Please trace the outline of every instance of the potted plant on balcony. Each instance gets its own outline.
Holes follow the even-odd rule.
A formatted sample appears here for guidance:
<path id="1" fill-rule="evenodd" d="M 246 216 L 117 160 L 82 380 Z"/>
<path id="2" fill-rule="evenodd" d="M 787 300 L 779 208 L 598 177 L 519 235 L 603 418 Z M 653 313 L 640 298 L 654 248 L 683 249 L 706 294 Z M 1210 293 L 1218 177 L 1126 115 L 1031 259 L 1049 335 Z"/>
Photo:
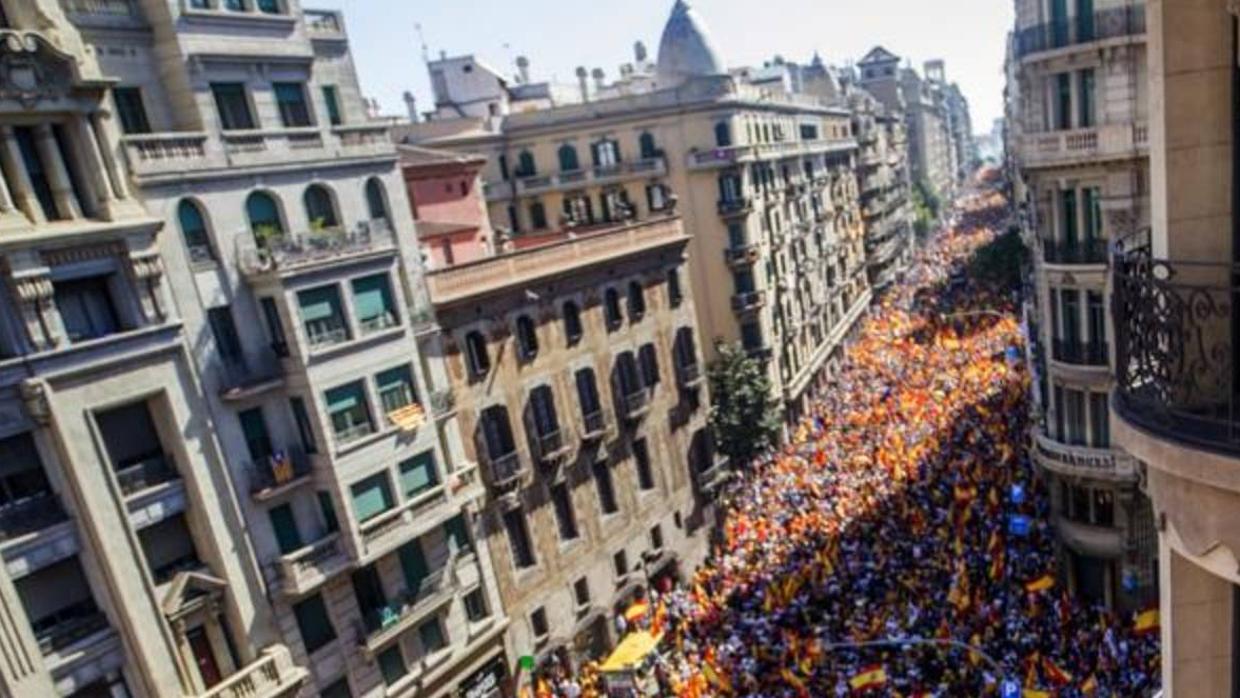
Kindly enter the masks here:
<path id="1" fill-rule="evenodd" d="M 278 225 L 271 223 L 259 223 L 253 227 L 252 232 L 256 243 L 259 249 L 267 250 L 271 249 L 273 243 L 283 237 L 283 232 Z"/>

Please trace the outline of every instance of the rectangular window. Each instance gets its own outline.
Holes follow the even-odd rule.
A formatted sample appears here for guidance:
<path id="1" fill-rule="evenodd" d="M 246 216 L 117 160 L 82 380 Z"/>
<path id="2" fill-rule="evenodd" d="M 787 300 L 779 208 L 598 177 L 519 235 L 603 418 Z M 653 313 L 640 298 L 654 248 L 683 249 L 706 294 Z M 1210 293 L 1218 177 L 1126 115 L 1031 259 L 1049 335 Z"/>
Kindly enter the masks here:
<path id="1" fill-rule="evenodd" d="M 735 293 L 738 294 L 752 293 L 755 289 L 755 281 L 752 272 L 748 270 L 738 271 L 733 273 Z"/>
<path id="2" fill-rule="evenodd" d="M 567 483 L 562 482 L 551 486 L 550 491 L 560 539 L 564 541 L 576 540 L 580 535 L 577 525 L 570 492 Z"/>
<path id="3" fill-rule="evenodd" d="M 393 327 L 398 323 L 387 274 L 382 274 L 353 280 L 351 284 L 353 296 L 353 305 L 358 324 L 364 334 Z"/>
<path id="4" fill-rule="evenodd" d="M 297 293 L 299 310 L 310 347 L 328 346 L 349 340 L 349 334 L 342 308 L 338 288 L 333 285 L 301 291 Z"/>
<path id="5" fill-rule="evenodd" d="M 624 578 L 628 573 L 627 552 L 623 549 L 613 554 L 613 566 L 616 578 Z"/>
<path id="6" fill-rule="evenodd" d="M 339 530 L 339 526 L 335 511 L 335 507 L 331 496 L 328 492 L 318 491 L 316 494 L 324 524 L 325 531 L 330 534 Z"/>
<path id="7" fill-rule="evenodd" d="M 48 497 L 52 491 L 30 432 L 0 439 L 0 509 L 7 506 L 22 503 L 31 503 Z"/>
<path id="8" fill-rule="evenodd" d="M 268 512 L 279 550 L 285 556 L 303 547 L 303 542 L 298 529 L 291 505 L 286 503 L 272 508 Z"/>
<path id="9" fill-rule="evenodd" d="M 1084 392 L 1077 390 L 1065 390 L 1066 419 L 1067 431 L 1067 443 L 1074 445 L 1086 445 L 1085 434 L 1085 413 Z"/>
<path id="10" fill-rule="evenodd" d="M 1082 205 L 1084 220 L 1084 240 L 1089 241 L 1099 240 L 1103 237 L 1102 230 L 1101 198 L 1099 187 L 1090 187 L 1082 190 L 1083 198 Z"/>
<path id="11" fill-rule="evenodd" d="M 272 87 L 283 125 L 288 128 L 312 126 L 312 122 L 304 84 L 293 82 L 275 82 Z"/>
<path id="12" fill-rule="evenodd" d="M 438 476 L 433 453 L 429 451 L 413 457 L 401 463 L 399 467 L 401 486 L 406 496 L 411 498 L 435 488 L 438 484 Z"/>
<path id="13" fill-rule="evenodd" d="M 302 398 L 294 396 L 289 398 L 290 407 L 297 427 L 301 444 L 306 453 L 312 454 L 318 451 L 313 429 L 305 403 Z"/>
<path id="14" fill-rule="evenodd" d="M 503 513 L 503 520 L 515 566 L 519 569 L 529 568 L 536 564 L 533 550 L 524 519 L 524 512 L 520 509 L 515 509 Z"/>
<path id="15" fill-rule="evenodd" d="M 343 120 L 337 93 L 337 88 L 333 85 L 325 85 L 321 88 L 328 115 L 330 125 L 335 126 L 339 126 L 343 124 Z"/>
<path id="16" fill-rule="evenodd" d="M 127 495 L 178 477 L 174 467 L 163 450 L 161 441 L 147 402 L 142 401 L 100 412 L 95 418 L 119 485 Z"/>
<path id="17" fill-rule="evenodd" d="M 363 383 L 359 381 L 329 390 L 324 394 L 336 439 L 342 444 L 347 443 L 371 434 L 374 429 Z"/>
<path id="18" fill-rule="evenodd" d="M 157 585 L 171 581 L 179 572 L 199 569 L 204 566 L 198 554 L 184 512 L 139 530 L 138 537 L 142 551 L 152 578 Z"/>
<path id="19" fill-rule="evenodd" d="M 573 585 L 574 599 L 575 603 L 578 608 L 583 608 L 589 605 L 591 598 L 589 583 L 588 578 L 583 576 L 576 580 Z"/>
<path id="20" fill-rule="evenodd" d="M 385 685 L 390 686 L 396 683 L 407 674 L 407 668 L 398 642 L 377 654 L 377 659 Z"/>
<path id="21" fill-rule="evenodd" d="M 650 535 L 651 549 L 655 551 L 661 551 L 664 546 L 664 539 L 661 525 L 655 525 L 650 530 Z"/>
<path id="22" fill-rule="evenodd" d="M 15 126 L 13 130 L 14 138 L 21 156 L 21 160 L 41 211 L 48 220 L 61 220 L 64 216 L 57 208 L 47 171 L 39 155 L 33 128 L 26 126 Z"/>
<path id="23" fill-rule="evenodd" d="M 113 96 L 123 134 L 146 134 L 152 132 L 142 98 L 140 89 L 136 87 L 114 87 Z"/>
<path id="24" fill-rule="evenodd" d="M 1058 130 L 1067 130 L 1072 128 L 1071 73 L 1059 73 L 1055 77 L 1056 94 L 1055 98 L 1056 112 L 1056 121 L 1055 125 Z"/>
<path id="25" fill-rule="evenodd" d="M 364 522 L 390 509 L 393 505 L 393 499 L 385 473 L 379 473 L 350 486 L 355 516 L 359 523 Z"/>
<path id="26" fill-rule="evenodd" d="M 467 553 L 473 551 L 473 545 L 467 521 L 464 514 L 458 514 L 444 524 L 445 537 L 451 551 L 458 553 Z"/>
<path id="27" fill-rule="evenodd" d="M 419 637 L 424 653 L 429 654 L 438 651 L 446 646 L 446 641 L 438 618 L 433 618 L 419 626 L 418 633 Z"/>
<path id="28" fill-rule="evenodd" d="M 1104 349 L 1106 345 L 1106 311 L 1102 293 L 1097 291 L 1087 291 L 1087 306 L 1088 340 L 1094 347 L 1099 347 L 1099 351 L 1095 352 L 1101 360 L 1106 361 Z"/>
<path id="29" fill-rule="evenodd" d="M 257 128 L 251 111 L 245 83 L 212 83 L 211 88 L 219 115 L 221 128 L 226 131 L 239 130 L 250 130 Z"/>
<path id="30" fill-rule="evenodd" d="M 1091 128 L 1095 122 L 1095 101 L 1096 79 L 1094 69 L 1083 69 L 1079 75 L 1079 111 L 1078 115 L 1079 121 L 1078 128 Z"/>
<path id="31" fill-rule="evenodd" d="M 431 570 L 419 540 L 416 539 L 398 548 L 398 556 L 405 581 L 407 590 L 416 597 L 430 590 L 428 582 L 431 577 Z"/>
<path id="32" fill-rule="evenodd" d="M 1103 489 L 1097 489 L 1093 491 L 1093 514 L 1092 523 L 1097 526 L 1110 527 L 1114 525 L 1114 497 L 1111 491 Z"/>
<path id="33" fill-rule="evenodd" d="M 251 460 L 258 466 L 265 466 L 274 449 L 270 439 L 266 423 L 261 407 L 257 407 L 238 412 L 238 418 L 246 443 Z"/>
<path id="34" fill-rule="evenodd" d="M 243 353 L 237 329 L 228 305 L 208 309 L 207 316 L 218 353 L 227 363 L 234 364 L 243 362 Z"/>
<path id="35" fill-rule="evenodd" d="M 298 629 L 301 633 L 301 642 L 305 642 L 306 652 L 311 653 L 330 642 L 336 638 L 336 628 L 331 626 L 331 621 L 327 615 L 327 608 L 322 601 L 322 596 L 315 594 L 301 603 L 293 605 L 293 614 L 298 620 Z"/>
<path id="36" fill-rule="evenodd" d="M 536 640 L 545 639 L 549 634 L 549 626 L 547 621 L 545 609 L 543 607 L 539 607 L 532 612 L 530 616 L 530 624 L 532 632 Z"/>
<path id="37" fill-rule="evenodd" d="M 1064 389 L 1060 386 L 1056 385 L 1053 389 L 1053 394 L 1055 417 L 1055 426 L 1054 437 L 1056 441 L 1062 442 L 1066 442 L 1065 417 L 1065 411 L 1066 407 L 1064 397 Z"/>
<path id="38" fill-rule="evenodd" d="M 1060 192 L 1061 208 L 1061 235 L 1060 239 L 1067 247 L 1074 247 L 1080 242 L 1077 216 L 1076 191 L 1069 189 Z"/>
<path id="39" fill-rule="evenodd" d="M 1061 313 L 1063 325 L 1063 340 L 1069 347 L 1070 351 L 1075 350 L 1076 346 L 1080 341 L 1081 328 L 1080 307 L 1080 293 L 1074 289 L 1063 289 L 1061 293 Z"/>
<path id="40" fill-rule="evenodd" d="M 278 310 L 274 299 L 270 297 L 261 297 L 260 305 L 267 332 L 270 338 L 272 351 L 279 357 L 285 357 L 289 355 L 287 342 Z"/>
<path id="41" fill-rule="evenodd" d="M 384 415 L 390 415 L 396 411 L 416 402 L 416 397 L 410 367 L 406 365 L 392 368 L 375 375 L 376 387 Z"/>
<path id="42" fill-rule="evenodd" d="M 82 342 L 107 336 L 120 331 L 121 326 L 113 301 L 109 284 L 109 274 L 78 279 L 53 282 L 54 300 L 70 343 Z"/>
<path id="43" fill-rule="evenodd" d="M 592 464 L 592 468 L 598 494 L 600 507 L 603 514 L 615 514 L 619 508 L 617 503 L 611 471 L 607 463 L 597 461 Z"/>
<path id="44" fill-rule="evenodd" d="M 1109 422 L 1109 410 L 1108 395 L 1104 393 L 1090 393 L 1090 410 L 1092 445 L 1097 448 L 1110 448 Z"/>
<path id="45" fill-rule="evenodd" d="M 741 336 L 743 349 L 754 350 L 763 348 L 765 341 L 762 333 L 760 324 L 756 322 L 748 322 L 741 325 Z"/>
<path id="46" fill-rule="evenodd" d="M 655 488 L 655 482 L 646 439 L 642 438 L 633 441 L 632 448 L 637 475 L 639 488 L 645 491 L 651 490 Z"/>
<path id="47" fill-rule="evenodd" d="M 347 677 L 342 677 L 327 686 L 320 692 L 320 698 L 352 698 L 352 694 L 348 682 Z"/>
<path id="48" fill-rule="evenodd" d="M 467 594 L 463 599 L 466 615 L 469 622 L 475 623 L 483 620 L 489 616 L 489 613 L 484 594 L 480 587 Z"/>

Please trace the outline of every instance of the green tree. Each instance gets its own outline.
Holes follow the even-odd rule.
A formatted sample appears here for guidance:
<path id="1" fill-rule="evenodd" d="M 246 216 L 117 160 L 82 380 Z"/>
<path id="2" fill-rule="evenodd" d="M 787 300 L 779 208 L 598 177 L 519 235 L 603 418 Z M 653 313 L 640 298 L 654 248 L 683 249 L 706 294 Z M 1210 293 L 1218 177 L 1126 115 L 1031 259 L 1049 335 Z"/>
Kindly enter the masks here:
<path id="1" fill-rule="evenodd" d="M 726 455 L 736 464 L 747 464 L 754 456 L 778 442 L 781 426 L 778 405 L 772 395 L 771 385 L 764 364 L 753 358 L 738 344 L 720 344 L 718 357 L 709 370 L 712 405 L 710 416 L 710 424 L 718 451 Z"/>

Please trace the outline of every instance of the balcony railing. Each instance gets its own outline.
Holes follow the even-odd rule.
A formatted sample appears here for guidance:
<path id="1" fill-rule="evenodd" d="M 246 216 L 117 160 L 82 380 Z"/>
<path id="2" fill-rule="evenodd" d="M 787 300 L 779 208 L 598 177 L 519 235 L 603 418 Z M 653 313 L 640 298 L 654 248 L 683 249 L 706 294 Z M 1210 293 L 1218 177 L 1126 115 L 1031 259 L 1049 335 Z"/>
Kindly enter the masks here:
<path id="1" fill-rule="evenodd" d="M 537 433 L 535 438 L 539 455 L 542 459 L 547 460 L 556 458 L 564 454 L 566 448 L 566 444 L 563 432 L 558 428 L 550 428 L 545 432 Z"/>
<path id="2" fill-rule="evenodd" d="M 695 361 L 691 363 L 679 363 L 677 369 L 678 377 L 681 385 L 687 387 L 695 386 L 701 383 L 703 376 L 700 364 Z"/>
<path id="3" fill-rule="evenodd" d="M 179 474 L 173 466 L 170 456 L 166 454 L 158 454 L 116 470 L 117 481 L 123 493 L 128 495 L 178 478 Z"/>
<path id="4" fill-rule="evenodd" d="M 53 617 L 41 619 L 33 630 L 41 652 L 45 655 L 60 650 L 108 627 L 107 617 L 90 601 L 84 601 L 60 610 Z"/>
<path id="5" fill-rule="evenodd" d="M 1078 241 L 1060 241 L 1044 238 L 1041 243 L 1044 261 L 1051 264 L 1105 264 L 1107 260 L 1108 246 L 1108 241 L 1104 239 L 1089 239 Z"/>
<path id="6" fill-rule="evenodd" d="M 516 481 L 522 474 L 524 469 L 518 451 L 514 450 L 512 452 L 498 456 L 490 457 L 486 460 L 488 468 L 488 474 L 493 487 L 503 487 Z"/>
<path id="7" fill-rule="evenodd" d="M 1240 264 L 1170 260 L 1153 258 L 1148 247 L 1143 247 L 1116 254 L 1112 260 L 1112 308 L 1115 331 L 1115 407 L 1124 419 L 1171 440 L 1235 456 L 1240 455 L 1240 404 L 1237 400 L 1236 336 L 1240 326 Z"/>
<path id="8" fill-rule="evenodd" d="M 1098 448 L 1061 443 L 1042 433 L 1035 436 L 1036 449 L 1035 453 L 1041 463 L 1052 470 L 1066 474 L 1113 478 L 1130 478 L 1136 475 L 1135 459 L 1121 451 L 1105 448 Z"/>
<path id="9" fill-rule="evenodd" d="M 372 650 L 386 643 L 415 624 L 454 595 L 453 579 L 449 572 L 454 564 L 450 559 L 447 564 L 431 572 L 423 578 L 417 589 L 410 589 L 381 607 L 366 612 L 363 616 L 363 627 L 358 637 L 359 643 Z"/>
<path id="10" fill-rule="evenodd" d="M 765 303 L 766 298 L 764 292 L 760 291 L 752 291 L 739 293 L 732 296 L 732 307 L 734 311 L 741 312 L 750 311 L 762 307 Z"/>
<path id="11" fill-rule="evenodd" d="M 720 215 L 725 216 L 732 216 L 750 212 L 753 207 L 753 201 L 749 196 L 729 199 L 722 199 L 718 201 L 718 210 Z"/>
<path id="12" fill-rule="evenodd" d="M 635 391 L 625 394 L 622 399 L 625 416 L 629 419 L 638 419 L 649 411 L 650 403 L 652 395 L 651 390 L 647 388 L 640 388 Z"/>
<path id="13" fill-rule="evenodd" d="M 309 460 L 300 449 L 291 448 L 278 450 L 264 460 L 249 463 L 247 467 L 251 494 L 258 495 L 284 486 L 309 476 L 311 471 Z"/>
<path id="14" fill-rule="evenodd" d="M 335 11 L 307 9 L 303 11 L 306 33 L 313 38 L 336 38 L 341 39 L 345 38 L 343 20 L 340 13 Z"/>
<path id="15" fill-rule="evenodd" d="M 283 377 L 283 366 L 273 350 L 268 349 L 232 359 L 219 361 L 220 395 L 226 399 L 233 399 L 246 396 L 269 385 L 275 385 L 281 382 Z"/>
<path id="16" fill-rule="evenodd" d="M 389 221 L 382 219 L 361 222 L 355 229 L 332 228 L 301 234 L 276 234 L 257 241 L 253 233 L 245 230 L 237 235 L 238 265 L 244 274 L 255 275 L 336 261 L 385 250 L 395 250 L 395 240 Z"/>
<path id="17" fill-rule="evenodd" d="M 295 665 L 287 648 L 282 645 L 277 645 L 263 652 L 262 656 L 198 696 L 198 698 L 254 698 L 258 696 L 280 695 L 286 691 L 290 691 L 303 680 L 307 671 Z"/>
<path id="18" fill-rule="evenodd" d="M 312 588 L 314 584 L 327 578 L 335 568 L 347 564 L 347 559 L 341 546 L 339 533 L 332 533 L 304 547 L 279 558 L 276 569 L 285 592 L 290 595 L 299 595 Z"/>
<path id="19" fill-rule="evenodd" d="M 1084 342 L 1070 341 L 1056 338 L 1052 340 L 1053 350 L 1053 359 L 1059 362 L 1078 365 L 1099 366 L 1108 366 L 1109 349 L 1107 342 Z"/>
<path id="20" fill-rule="evenodd" d="M 0 507 L 0 540 L 7 540 L 18 536 L 47 528 L 68 518 L 57 496 L 48 490 Z"/>
<path id="21" fill-rule="evenodd" d="M 1055 167 L 1102 159 L 1126 159 L 1140 157 L 1148 148 L 1148 125 L 1137 122 L 1122 122 L 1074 129 L 1028 133 L 1021 137 L 1019 152 L 1020 163 L 1027 167 Z"/>
<path id="22" fill-rule="evenodd" d="M 730 265 L 734 266 L 743 265 L 751 265 L 757 262 L 760 257 L 759 247 L 755 244 L 748 243 L 730 247 L 724 250 L 725 261 Z"/>
<path id="23" fill-rule="evenodd" d="M 582 421 L 582 432 L 581 437 L 585 440 L 593 440 L 599 438 L 605 433 L 606 427 L 606 422 L 604 413 L 601 408 L 583 414 Z"/>
<path id="24" fill-rule="evenodd" d="M 1015 37 L 1015 51 L 1018 59 L 1033 54 L 1098 41 L 1138 35 L 1146 33 L 1146 22 L 1145 5 L 1140 5 L 1110 8 L 1068 20 L 1053 21 L 1018 30 Z"/>

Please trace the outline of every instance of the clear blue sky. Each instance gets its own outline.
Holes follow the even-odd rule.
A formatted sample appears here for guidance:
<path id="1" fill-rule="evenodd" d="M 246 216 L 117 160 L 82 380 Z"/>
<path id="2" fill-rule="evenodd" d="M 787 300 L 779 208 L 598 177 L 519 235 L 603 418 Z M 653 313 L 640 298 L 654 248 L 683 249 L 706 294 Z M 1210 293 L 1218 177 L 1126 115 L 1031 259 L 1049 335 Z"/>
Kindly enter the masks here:
<path id="1" fill-rule="evenodd" d="M 643 39 L 654 59 L 663 25 L 674 2 L 670 0 L 304 0 L 304 6 L 344 10 L 363 90 L 379 101 L 384 113 L 404 114 L 402 92 L 412 90 L 422 109 L 430 109 L 430 87 L 414 25 L 420 23 L 432 55 L 474 53 L 498 69 L 511 68 L 515 55 L 529 56 L 534 79 L 554 77 L 572 83 L 575 66 L 601 67 L 613 78 L 619 64 L 631 60 L 633 42 Z M 690 0 L 710 30 L 729 67 L 758 64 L 778 53 L 791 60 L 807 61 L 815 49 L 832 65 L 857 60 L 874 45 L 879 44 L 920 66 L 925 59 L 945 58 L 948 78 L 960 83 L 971 104 L 976 131 L 988 132 L 991 121 L 1002 115 L 1003 61 L 1005 37 L 1013 22 L 1013 0 Z"/>

